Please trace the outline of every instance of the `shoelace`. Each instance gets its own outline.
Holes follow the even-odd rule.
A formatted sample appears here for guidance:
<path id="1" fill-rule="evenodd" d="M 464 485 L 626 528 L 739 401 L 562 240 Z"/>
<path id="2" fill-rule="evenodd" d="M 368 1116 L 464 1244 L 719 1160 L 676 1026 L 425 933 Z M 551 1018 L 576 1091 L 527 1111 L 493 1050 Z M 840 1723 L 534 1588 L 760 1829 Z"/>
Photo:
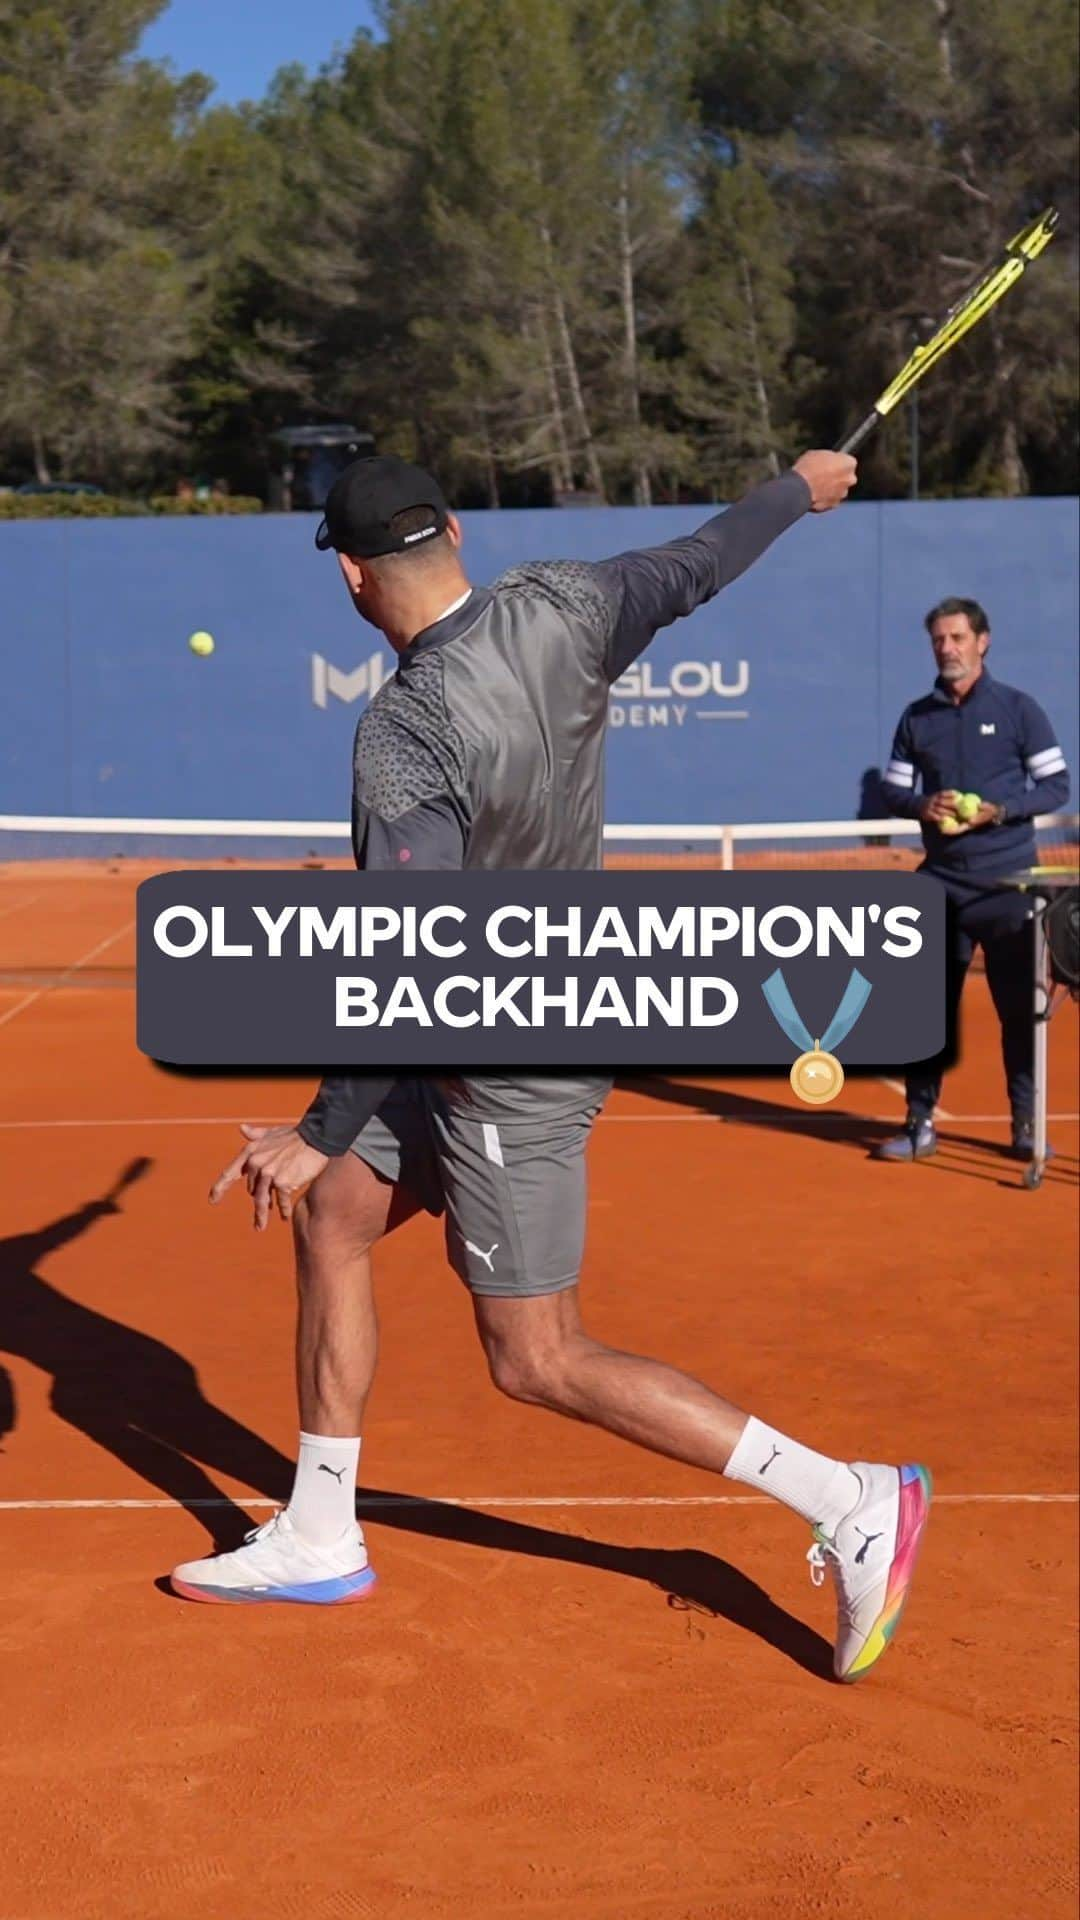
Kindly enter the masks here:
<path id="1" fill-rule="evenodd" d="M 255 1527 L 245 1534 L 243 1544 L 247 1545 L 268 1534 L 275 1528 L 283 1510 L 277 1508 L 269 1520 Z"/>
<path id="2" fill-rule="evenodd" d="M 285 1510 L 279 1508 L 274 1511 L 269 1520 L 254 1528 L 245 1535 L 243 1543 L 245 1546 L 263 1538 L 269 1537 L 283 1516 Z M 314 1554 L 317 1559 L 325 1559 L 325 1555 L 319 1550 L 309 1546 L 306 1550 L 310 1554 Z M 333 1563 L 327 1559 L 325 1564 L 334 1571 Z"/>
<path id="3" fill-rule="evenodd" d="M 825 1582 L 829 1559 L 842 1566 L 842 1556 L 831 1542 L 823 1537 L 817 1537 L 808 1552 L 806 1557 L 810 1566 L 812 1583 L 818 1588 Z M 838 1615 L 842 1621 L 849 1621 L 852 1616 L 851 1604 L 842 1584 L 837 1581 L 837 1595 Z"/>
<path id="4" fill-rule="evenodd" d="M 806 1555 L 811 1571 L 812 1584 L 819 1588 L 825 1581 L 829 1556 L 836 1560 L 840 1559 L 834 1548 L 824 1541 L 816 1539 Z"/>

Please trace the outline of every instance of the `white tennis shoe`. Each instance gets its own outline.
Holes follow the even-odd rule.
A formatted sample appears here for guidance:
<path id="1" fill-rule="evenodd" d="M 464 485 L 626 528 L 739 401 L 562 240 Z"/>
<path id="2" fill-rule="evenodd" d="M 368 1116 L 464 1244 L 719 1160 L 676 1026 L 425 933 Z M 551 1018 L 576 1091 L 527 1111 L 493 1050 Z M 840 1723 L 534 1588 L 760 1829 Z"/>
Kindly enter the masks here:
<path id="1" fill-rule="evenodd" d="M 285 1509 L 248 1534 L 239 1549 L 178 1565 L 169 1578 L 174 1592 L 190 1600 L 229 1604 L 280 1602 L 320 1605 L 342 1604 L 363 1598 L 374 1586 L 376 1577 L 368 1562 L 361 1526 L 353 1521 L 330 1547 L 314 1547 L 297 1532 Z"/>
<path id="2" fill-rule="evenodd" d="M 821 1585 L 828 1570 L 832 1574 L 837 1596 L 837 1632 L 834 1654 L 835 1677 L 849 1683 L 863 1678 L 882 1656 L 896 1632 L 911 1583 L 933 1496 L 931 1476 L 925 1466 L 910 1464 L 897 1467 L 856 1462 L 850 1465 L 862 1488 L 859 1500 L 830 1537 L 815 1527 L 815 1542 L 808 1554 L 814 1584 Z"/>

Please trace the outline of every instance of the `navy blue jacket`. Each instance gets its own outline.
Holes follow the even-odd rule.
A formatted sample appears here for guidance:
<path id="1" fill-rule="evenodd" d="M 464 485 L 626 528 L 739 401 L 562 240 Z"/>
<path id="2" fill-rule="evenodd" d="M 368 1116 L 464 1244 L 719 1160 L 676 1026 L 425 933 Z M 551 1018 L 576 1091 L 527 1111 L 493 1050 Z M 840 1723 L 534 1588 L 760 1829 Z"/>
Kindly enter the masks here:
<path id="1" fill-rule="evenodd" d="M 957 835 L 945 835 L 929 822 L 921 824 L 927 867 L 945 874 L 975 881 L 1031 866 L 1036 860 L 1034 817 L 1063 808 L 1069 798 L 1069 778 L 1065 760 L 1048 718 L 1034 699 L 1020 690 L 994 680 L 985 667 L 967 696 L 957 704 L 940 678 L 932 691 L 904 709 L 882 785 L 886 803 L 896 817 L 916 818 L 926 798 L 945 789 L 977 793 L 982 800 L 1007 808 L 1004 822 Z"/>

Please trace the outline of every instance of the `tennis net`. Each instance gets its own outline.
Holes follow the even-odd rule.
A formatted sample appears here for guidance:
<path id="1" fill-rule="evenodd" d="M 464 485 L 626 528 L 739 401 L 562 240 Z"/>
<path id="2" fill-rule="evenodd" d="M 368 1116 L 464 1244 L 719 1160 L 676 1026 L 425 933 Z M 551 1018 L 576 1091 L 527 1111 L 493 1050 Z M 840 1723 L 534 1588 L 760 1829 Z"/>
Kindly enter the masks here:
<path id="1" fill-rule="evenodd" d="M 349 829 L 346 823 L 0 816 L 0 1022 L 11 1015 L 6 993 L 33 995 L 58 987 L 76 990 L 134 986 L 135 893 L 138 883 L 156 873 L 196 868 L 271 869 L 352 869 Z M 918 833 L 910 822 L 888 820 L 712 825 L 609 825 L 605 830 L 605 865 L 612 869 L 668 871 L 810 871 L 911 870 L 921 855 Z M 1054 816 L 1038 823 L 1038 859 L 1042 865 L 1076 867 L 1078 815 Z"/>
<path id="2" fill-rule="evenodd" d="M 48 873 L 58 861 L 100 868 L 163 870 L 174 866 L 351 865 L 350 830 L 346 822 L 128 818 L 0 815 L 0 869 L 11 869 L 29 862 L 44 862 Z M 604 828 L 605 865 L 612 868 L 667 870 L 866 870 L 913 869 L 922 857 L 918 823 L 891 818 L 821 822 L 702 824 L 610 824 Z M 1076 865 L 1079 814 L 1042 816 L 1035 824 L 1039 865 Z"/>

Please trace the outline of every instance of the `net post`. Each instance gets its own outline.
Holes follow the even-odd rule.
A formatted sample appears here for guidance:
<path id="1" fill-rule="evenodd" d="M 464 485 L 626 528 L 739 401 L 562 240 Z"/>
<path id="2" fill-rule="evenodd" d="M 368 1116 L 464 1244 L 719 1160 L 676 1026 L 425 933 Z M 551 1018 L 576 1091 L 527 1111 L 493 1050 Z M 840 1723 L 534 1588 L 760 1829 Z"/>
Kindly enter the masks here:
<path id="1" fill-rule="evenodd" d="M 724 826 L 721 835 L 721 871 L 730 872 L 734 870 L 734 834 L 731 826 Z"/>

